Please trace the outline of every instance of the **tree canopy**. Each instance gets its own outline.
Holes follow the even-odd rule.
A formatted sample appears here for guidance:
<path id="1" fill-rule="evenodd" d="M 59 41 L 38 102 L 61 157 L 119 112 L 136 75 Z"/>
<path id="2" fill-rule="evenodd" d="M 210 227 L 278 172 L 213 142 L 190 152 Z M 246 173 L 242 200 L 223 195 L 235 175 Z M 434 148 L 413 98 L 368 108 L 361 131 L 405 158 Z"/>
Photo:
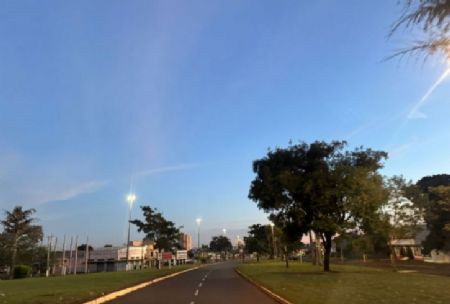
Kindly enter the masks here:
<path id="1" fill-rule="evenodd" d="M 417 184 L 423 191 L 427 195 L 428 201 L 424 206 L 424 217 L 429 233 L 424 242 L 424 247 L 428 250 L 435 249 L 450 250 L 450 175 L 444 174 L 427 176 L 419 180 Z"/>
<path id="2" fill-rule="evenodd" d="M 268 225 L 254 224 L 250 226 L 249 225 L 248 236 L 244 237 L 245 249 L 246 253 L 256 253 L 258 262 L 261 254 L 270 253 L 273 257 L 273 243 L 271 237 L 270 227 Z"/>
<path id="3" fill-rule="evenodd" d="M 145 220 L 143 221 L 137 219 L 130 221 L 137 226 L 139 232 L 144 232 L 146 235 L 146 240 L 154 241 L 156 248 L 165 250 L 166 251 L 172 251 L 180 248 L 179 242 L 180 232 L 180 228 L 176 227 L 174 222 L 168 220 L 155 208 L 148 206 L 141 206 Z"/>
<path id="4" fill-rule="evenodd" d="M 259 208 L 270 213 L 270 217 L 276 224 L 281 226 L 287 238 L 294 240 L 311 229 L 321 236 L 325 248 L 324 265 L 324 270 L 329 271 L 329 262 L 332 238 L 336 233 L 341 233 L 351 228 L 362 227 L 372 218 L 386 198 L 386 192 L 383 186 L 383 179 L 378 170 L 383 166 L 382 161 L 387 158 L 387 152 L 358 148 L 352 151 L 345 151 L 346 141 L 334 141 L 329 143 L 321 141 L 317 141 L 310 144 L 302 142 L 296 145 L 291 144 L 286 148 L 279 148 L 269 151 L 266 156 L 253 162 L 253 170 L 256 176 L 251 184 L 249 198 L 256 202 Z"/>
<path id="5" fill-rule="evenodd" d="M 33 223 L 37 220 L 31 216 L 35 213 L 35 209 L 28 209 L 24 210 L 21 206 L 15 206 L 12 211 L 5 211 L 5 219 L 1 220 L 0 223 L 3 227 L 3 231 L 0 236 L 0 250 L 7 265 L 9 265 L 11 270 L 10 274 L 12 275 L 17 259 L 22 262 L 24 262 L 23 258 L 30 257 L 31 261 L 32 251 L 37 247 L 43 236 L 42 227 Z"/>
<path id="6" fill-rule="evenodd" d="M 230 251 L 232 250 L 232 246 L 231 242 L 228 237 L 224 236 L 214 236 L 211 241 L 209 245 L 209 249 L 212 251 L 217 252 L 225 252 Z"/>

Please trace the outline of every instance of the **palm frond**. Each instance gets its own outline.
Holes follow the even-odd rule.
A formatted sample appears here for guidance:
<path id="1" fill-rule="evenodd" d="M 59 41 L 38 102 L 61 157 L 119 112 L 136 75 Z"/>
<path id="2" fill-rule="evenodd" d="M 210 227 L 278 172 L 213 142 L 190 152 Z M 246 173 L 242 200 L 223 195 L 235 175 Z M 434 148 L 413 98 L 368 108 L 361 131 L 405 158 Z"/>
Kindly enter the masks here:
<path id="1" fill-rule="evenodd" d="M 428 56 L 433 55 L 438 53 L 442 55 L 448 59 L 450 59 L 450 37 L 440 37 L 438 38 L 433 38 L 426 41 L 418 41 L 410 47 L 399 50 L 393 54 L 384 59 L 386 61 L 395 58 L 402 57 L 410 55 L 423 55 L 426 60 Z"/>
<path id="2" fill-rule="evenodd" d="M 433 28 L 437 28 L 446 33 L 450 28 L 450 0 L 409 0 L 406 1 L 404 11 L 401 17 L 392 25 L 389 36 L 391 36 L 401 27 L 409 28 L 415 25 L 421 25 L 424 32 L 426 32 Z"/>

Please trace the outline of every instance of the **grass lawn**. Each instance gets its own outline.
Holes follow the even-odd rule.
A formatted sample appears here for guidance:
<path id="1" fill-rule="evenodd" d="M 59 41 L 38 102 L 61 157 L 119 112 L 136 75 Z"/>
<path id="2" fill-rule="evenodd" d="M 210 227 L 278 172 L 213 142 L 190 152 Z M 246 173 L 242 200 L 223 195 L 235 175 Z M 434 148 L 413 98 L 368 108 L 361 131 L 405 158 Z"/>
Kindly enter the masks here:
<path id="1" fill-rule="evenodd" d="M 85 275 L 82 274 L 74 276 L 72 275 L 63 277 L 35 278 L 16 280 L 0 280 L 0 304 L 21 303 L 33 304 L 42 303 L 82 303 L 87 300 L 95 298 L 104 294 L 140 283 L 145 282 L 157 277 L 176 272 L 196 266 L 194 265 L 180 265 L 171 269 L 165 268 L 158 270 L 154 268 L 142 270 L 136 270 L 128 272 L 118 272 L 96 273 Z"/>
<path id="2" fill-rule="evenodd" d="M 266 261 L 260 263 L 242 264 L 238 267 L 241 272 L 264 286 L 294 303 L 309 304 L 348 304 L 365 303 L 408 304 L 417 303 L 438 304 L 450 303 L 450 277 L 439 276 L 416 273 L 395 273 L 390 270 L 355 266 L 331 265 L 332 273 L 323 273 L 321 268 L 310 264 L 300 265 L 298 261 L 291 263 L 289 269 L 285 269 L 283 262 L 270 262 Z"/>

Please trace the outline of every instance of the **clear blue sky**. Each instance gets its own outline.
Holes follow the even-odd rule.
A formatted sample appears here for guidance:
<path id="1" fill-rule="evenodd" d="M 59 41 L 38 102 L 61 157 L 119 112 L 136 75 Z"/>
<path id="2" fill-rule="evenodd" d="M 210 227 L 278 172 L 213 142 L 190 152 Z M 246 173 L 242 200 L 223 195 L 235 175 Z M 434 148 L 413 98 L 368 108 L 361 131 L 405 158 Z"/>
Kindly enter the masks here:
<path id="1" fill-rule="evenodd" d="M 385 57 L 416 38 L 409 33 L 401 33 L 388 41 L 385 35 L 402 8 L 393 1 L 133 1 L 6 1 L 0 3 L 0 207 L 7 210 L 17 204 L 35 208 L 46 233 L 89 236 L 97 246 L 106 243 L 120 244 L 125 241 L 127 210 L 125 196 L 133 182 L 139 205 L 146 204 L 157 207 L 189 233 L 195 233 L 195 218 L 201 215 L 204 240 L 226 227 L 232 239 L 253 223 L 266 221 L 266 217 L 247 197 L 253 160 L 264 155 L 268 147 L 285 146 L 289 140 L 347 139 L 352 147 L 360 145 L 388 151 L 390 156 L 383 173 L 387 175 L 400 174 L 412 179 L 435 173 L 450 172 L 449 81 L 443 81 L 423 103 L 418 102 L 446 68 L 439 59 L 382 62 Z"/>

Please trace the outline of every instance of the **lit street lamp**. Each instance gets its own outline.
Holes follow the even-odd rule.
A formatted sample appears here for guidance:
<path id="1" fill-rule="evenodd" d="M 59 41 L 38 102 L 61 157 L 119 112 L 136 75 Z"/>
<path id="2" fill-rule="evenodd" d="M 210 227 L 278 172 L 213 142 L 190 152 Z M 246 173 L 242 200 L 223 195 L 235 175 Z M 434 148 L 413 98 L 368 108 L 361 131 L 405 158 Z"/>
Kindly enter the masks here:
<path id="1" fill-rule="evenodd" d="M 197 218 L 196 221 L 198 228 L 198 249 L 200 249 L 200 225 L 202 221 L 202 219 L 201 218 Z"/>
<path id="2" fill-rule="evenodd" d="M 127 201 L 129 205 L 129 212 L 128 231 L 127 243 L 126 260 L 126 270 L 128 270 L 128 266 L 130 241 L 130 235 L 131 217 L 131 213 L 133 204 L 136 199 L 136 195 L 132 193 L 130 193 L 127 197 Z"/>

